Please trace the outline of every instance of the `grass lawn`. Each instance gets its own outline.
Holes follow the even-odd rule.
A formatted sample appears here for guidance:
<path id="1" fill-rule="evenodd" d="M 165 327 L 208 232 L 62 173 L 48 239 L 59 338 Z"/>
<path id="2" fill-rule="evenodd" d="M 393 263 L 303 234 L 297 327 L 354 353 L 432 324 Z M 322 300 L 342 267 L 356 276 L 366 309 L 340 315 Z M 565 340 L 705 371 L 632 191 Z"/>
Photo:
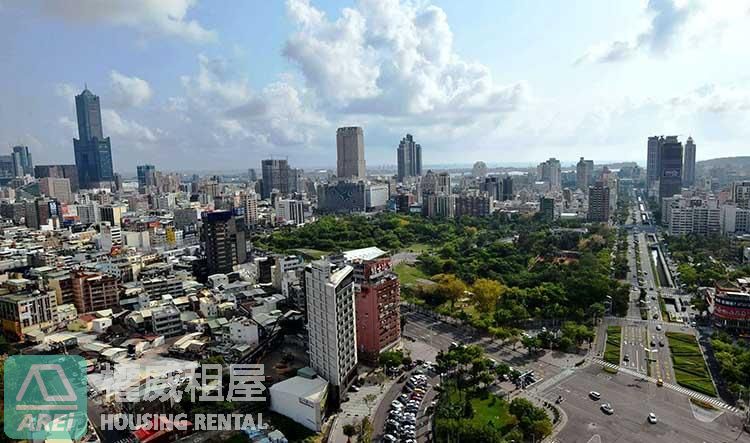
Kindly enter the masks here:
<path id="1" fill-rule="evenodd" d="M 604 354 L 604 361 L 612 364 L 619 365 L 620 363 L 621 330 L 621 326 L 609 326 L 607 329 L 607 333 L 606 344 Z"/>
<path id="2" fill-rule="evenodd" d="M 395 266 L 394 270 L 398 276 L 401 284 L 408 286 L 416 284 L 418 279 L 429 279 L 429 276 L 427 275 L 415 266 L 402 262 Z"/>
<path id="3" fill-rule="evenodd" d="M 407 252 L 412 252 L 421 254 L 424 253 L 430 252 L 432 246 L 424 243 L 415 243 L 406 247 L 402 248 L 402 251 Z"/>
<path id="4" fill-rule="evenodd" d="M 509 404 L 505 401 L 493 395 L 489 395 L 487 399 L 475 398 L 470 401 L 474 411 L 473 421 L 484 424 L 492 421 L 496 426 L 503 427 L 515 421 L 508 411 Z"/>
<path id="5" fill-rule="evenodd" d="M 699 346 L 694 336 L 690 334 L 667 332 L 666 335 L 669 341 L 675 375 L 677 383 L 682 386 L 710 396 L 716 396 L 717 394 L 712 382 L 711 377 L 699 348 Z"/>
<path id="6" fill-rule="evenodd" d="M 316 260 L 320 259 L 322 255 L 328 255 L 328 252 L 319 250 L 304 248 L 299 248 L 301 249 L 297 249 L 294 251 L 298 252 L 307 258 L 312 260 Z"/>

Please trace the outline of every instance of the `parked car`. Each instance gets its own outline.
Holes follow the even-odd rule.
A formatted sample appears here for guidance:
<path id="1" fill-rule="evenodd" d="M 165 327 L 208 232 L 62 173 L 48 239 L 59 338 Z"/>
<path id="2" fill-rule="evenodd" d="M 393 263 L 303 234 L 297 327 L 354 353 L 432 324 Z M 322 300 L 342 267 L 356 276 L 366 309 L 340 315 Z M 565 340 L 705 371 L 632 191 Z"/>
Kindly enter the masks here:
<path id="1" fill-rule="evenodd" d="M 595 391 L 591 391 L 588 396 L 594 400 L 598 400 L 601 398 L 601 394 Z"/>
<path id="2" fill-rule="evenodd" d="M 603 403 L 601 406 L 601 410 L 608 415 L 612 415 L 614 413 L 614 409 L 612 407 L 609 403 Z"/>
<path id="3" fill-rule="evenodd" d="M 649 413 L 648 418 L 649 423 L 654 424 L 656 424 L 658 420 L 656 415 L 652 412 L 653 413 Z"/>

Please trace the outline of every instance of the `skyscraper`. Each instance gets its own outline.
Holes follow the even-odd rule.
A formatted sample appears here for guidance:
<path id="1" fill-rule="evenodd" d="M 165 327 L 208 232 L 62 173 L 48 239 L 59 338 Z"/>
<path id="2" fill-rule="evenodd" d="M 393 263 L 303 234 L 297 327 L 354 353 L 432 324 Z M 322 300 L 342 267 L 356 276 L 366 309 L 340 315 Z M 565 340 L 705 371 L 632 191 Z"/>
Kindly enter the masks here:
<path id="1" fill-rule="evenodd" d="M 398 181 L 401 182 L 407 177 L 417 177 L 422 175 L 422 160 L 421 145 L 414 142 L 413 138 L 411 134 L 407 134 L 401 141 L 397 149 L 398 174 Z"/>
<path id="2" fill-rule="evenodd" d="M 156 170 L 154 165 L 145 164 L 147 165 L 137 165 L 137 174 L 139 186 L 139 191 L 142 193 L 148 192 L 149 188 L 156 186 Z"/>
<path id="3" fill-rule="evenodd" d="M 674 196 L 676 194 L 680 194 L 682 187 L 683 149 L 682 143 L 678 141 L 677 136 L 668 136 L 661 141 L 659 152 L 659 163 L 660 167 L 659 182 L 659 199 L 660 205 L 663 198 Z"/>
<path id="4" fill-rule="evenodd" d="M 86 89 L 75 98 L 78 124 L 79 138 L 74 140 L 75 161 L 79 176 L 79 187 L 86 188 L 107 186 L 113 181 L 113 171 L 110 139 L 103 136 L 100 102 L 98 97 Z"/>
<path id="5" fill-rule="evenodd" d="M 234 266 L 246 262 L 247 256 L 244 227 L 241 219 L 233 216 L 232 211 L 215 211 L 203 214 L 203 226 L 205 238 L 205 250 L 207 261 L 208 274 L 225 273 L 231 273 Z"/>
<path id="6" fill-rule="evenodd" d="M 333 386 L 333 400 L 336 405 L 356 373 L 357 359 L 357 341 L 355 317 L 355 296 L 353 268 L 347 265 L 339 267 L 323 260 L 317 260 L 305 268 L 305 289 L 308 319 L 309 354 L 311 367 Z"/>
<path id="7" fill-rule="evenodd" d="M 266 160 L 262 160 L 262 179 L 261 198 L 266 199 L 270 197 L 271 191 L 275 189 L 283 194 L 287 194 L 290 192 L 289 185 L 290 181 L 289 176 L 291 172 L 287 160 L 277 159 L 268 159 Z"/>
<path id="8" fill-rule="evenodd" d="M 343 127 L 337 129 L 337 177 L 343 179 L 353 179 L 357 180 L 366 178 L 363 129 L 360 127 Z"/>
<path id="9" fill-rule="evenodd" d="M 34 171 L 32 159 L 32 156 L 27 146 L 14 146 L 12 149 L 14 154 L 12 154 L 14 163 L 15 175 L 18 177 L 26 175 L 33 175 Z"/>
<path id="10" fill-rule="evenodd" d="M 688 137 L 684 147 L 684 153 L 683 178 L 682 176 L 683 186 L 689 187 L 695 185 L 696 146 L 692 138 L 693 137 Z"/>
<path id="11" fill-rule="evenodd" d="M 585 160 L 581 156 L 576 168 L 576 186 L 583 191 L 587 191 L 593 180 L 594 161 L 590 160 Z"/>
<path id="12" fill-rule="evenodd" d="M 503 180 L 503 188 L 502 193 L 503 197 L 502 200 L 505 201 L 512 200 L 514 199 L 513 180 L 511 176 L 506 176 Z"/>
<path id="13" fill-rule="evenodd" d="M 647 147 L 647 188 L 649 189 L 653 188 L 659 179 L 660 171 L 660 147 L 663 142 L 663 137 L 653 136 L 648 138 Z"/>

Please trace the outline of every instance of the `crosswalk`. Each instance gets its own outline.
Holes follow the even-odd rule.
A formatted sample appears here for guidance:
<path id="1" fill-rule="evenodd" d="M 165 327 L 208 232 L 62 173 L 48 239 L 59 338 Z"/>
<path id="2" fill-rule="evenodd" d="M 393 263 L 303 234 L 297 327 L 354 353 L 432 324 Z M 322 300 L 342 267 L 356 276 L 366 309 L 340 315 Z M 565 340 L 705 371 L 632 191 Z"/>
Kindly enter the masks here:
<path id="1" fill-rule="evenodd" d="M 664 387 L 712 405 L 718 408 L 726 410 L 735 413 L 740 413 L 739 409 L 724 402 L 714 397 L 699 393 L 681 386 L 668 383 L 663 383 L 663 387 Z M 655 378 L 647 376 L 632 370 L 607 362 L 598 359 L 594 359 L 595 363 L 601 366 L 616 370 L 622 373 L 637 377 L 653 383 L 658 382 Z"/>

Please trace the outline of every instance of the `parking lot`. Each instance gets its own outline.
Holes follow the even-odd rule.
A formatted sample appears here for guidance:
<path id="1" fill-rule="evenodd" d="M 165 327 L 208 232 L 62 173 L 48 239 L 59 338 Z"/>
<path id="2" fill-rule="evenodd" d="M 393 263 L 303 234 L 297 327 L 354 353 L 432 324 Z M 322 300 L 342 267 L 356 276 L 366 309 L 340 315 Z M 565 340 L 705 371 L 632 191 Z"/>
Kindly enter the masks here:
<path id="1" fill-rule="evenodd" d="M 596 365 L 580 370 L 558 384 L 539 393 L 553 403 L 561 394 L 564 399 L 560 406 L 567 415 L 567 424 L 554 439 L 558 443 L 597 441 L 622 443 L 667 442 L 693 442 L 697 443 L 750 442 L 750 437 L 741 431 L 742 417 L 719 411 L 706 411 L 691 404 L 687 396 L 669 389 L 660 388 L 652 383 L 643 382 L 638 378 L 621 373 L 615 375 L 607 373 Z M 602 403 L 610 403 L 613 409 L 613 415 L 606 415 L 600 408 Z M 657 417 L 657 424 L 648 423 L 647 416 L 652 411 Z M 592 400 L 589 395 L 592 390 L 601 393 L 601 400 Z"/>
<path id="2" fill-rule="evenodd" d="M 389 405 L 387 418 L 385 422 L 384 431 L 381 441 L 389 443 L 417 443 L 418 439 L 424 441 L 424 434 L 428 431 L 429 413 L 434 406 L 424 399 L 432 388 L 432 377 L 426 374 L 431 373 L 430 366 L 425 365 L 423 370 L 418 370 L 411 374 L 405 374 L 408 378 L 400 394 Z"/>

